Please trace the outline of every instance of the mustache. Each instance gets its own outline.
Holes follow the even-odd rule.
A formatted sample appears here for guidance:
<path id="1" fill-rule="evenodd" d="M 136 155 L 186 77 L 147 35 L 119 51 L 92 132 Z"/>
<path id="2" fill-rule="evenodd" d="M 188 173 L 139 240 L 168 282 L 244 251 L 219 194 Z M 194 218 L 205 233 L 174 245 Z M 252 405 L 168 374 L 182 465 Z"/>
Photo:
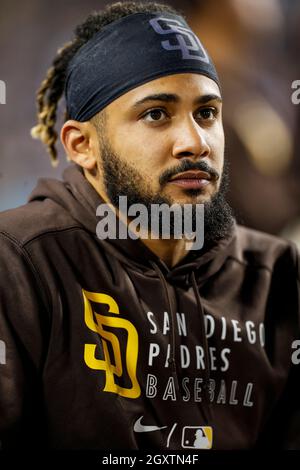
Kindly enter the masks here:
<path id="1" fill-rule="evenodd" d="M 183 160 L 180 165 L 175 168 L 171 168 L 165 171 L 160 175 L 159 180 L 159 184 L 163 185 L 167 183 L 171 177 L 175 176 L 180 173 L 187 171 L 195 170 L 207 172 L 211 177 L 212 180 L 217 181 L 220 177 L 219 173 L 213 168 L 208 165 L 205 161 L 193 162 L 189 160 Z"/>

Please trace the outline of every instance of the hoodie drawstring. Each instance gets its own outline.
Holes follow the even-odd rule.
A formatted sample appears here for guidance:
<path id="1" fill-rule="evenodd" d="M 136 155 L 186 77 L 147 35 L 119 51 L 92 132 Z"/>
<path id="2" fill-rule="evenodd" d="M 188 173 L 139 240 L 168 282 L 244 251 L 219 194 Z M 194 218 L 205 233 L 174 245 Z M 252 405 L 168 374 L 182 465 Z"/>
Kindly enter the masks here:
<path id="1" fill-rule="evenodd" d="M 170 356 L 169 363 L 171 367 L 171 373 L 174 380 L 175 387 L 179 393 L 180 389 L 178 378 L 176 359 L 175 355 L 176 347 L 176 340 L 175 329 L 173 323 L 173 319 L 176 318 L 176 312 L 174 312 L 173 304 L 170 297 L 166 280 L 163 274 L 155 262 L 150 261 L 151 264 L 158 276 L 164 288 L 164 294 L 168 304 L 170 313 L 169 319 L 170 325 L 171 336 L 170 345 Z"/>
<path id="2" fill-rule="evenodd" d="M 206 337 L 205 318 L 198 287 L 194 271 L 192 271 L 190 277 L 198 309 L 201 324 L 200 333 L 201 337 L 200 340 L 204 350 L 204 361 L 205 367 L 204 371 L 203 386 L 205 401 L 207 406 L 203 406 L 202 410 L 206 424 L 210 423 L 212 420 L 212 412 L 211 403 L 209 395 L 210 375 L 210 362 L 208 346 L 208 342 Z M 176 337 L 174 325 L 174 320 L 176 317 L 176 312 L 172 301 L 171 300 L 166 279 L 160 269 L 155 262 L 151 261 L 150 262 L 153 268 L 157 274 L 163 286 L 164 293 L 170 313 L 170 329 L 171 333 L 170 346 L 170 356 L 169 363 L 171 367 L 171 372 L 177 391 L 180 392 L 180 388 L 177 369 L 176 358 Z"/>
<path id="3" fill-rule="evenodd" d="M 192 271 L 191 276 L 192 285 L 196 300 L 198 308 L 201 325 L 200 333 L 201 335 L 201 344 L 203 345 L 204 353 L 204 363 L 205 367 L 204 370 L 204 374 L 203 387 L 208 408 L 203 407 L 203 411 L 207 424 L 212 420 L 212 408 L 209 394 L 210 378 L 210 360 L 208 347 L 208 343 L 206 335 L 205 318 L 198 287 L 194 271 Z M 208 413 L 205 413 L 207 409 Z"/>

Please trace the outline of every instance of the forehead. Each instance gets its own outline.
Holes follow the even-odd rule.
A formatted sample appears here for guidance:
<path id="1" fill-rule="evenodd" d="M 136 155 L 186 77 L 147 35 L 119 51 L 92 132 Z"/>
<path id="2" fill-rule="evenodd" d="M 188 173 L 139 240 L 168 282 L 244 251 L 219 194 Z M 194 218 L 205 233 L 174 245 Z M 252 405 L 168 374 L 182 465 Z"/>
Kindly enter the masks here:
<path id="1" fill-rule="evenodd" d="M 120 109 L 120 106 L 132 106 L 137 102 L 141 100 L 146 96 L 161 93 L 177 94 L 181 102 L 193 102 L 197 97 L 205 95 L 216 95 L 221 97 L 219 86 L 211 79 L 203 75 L 194 73 L 181 73 L 162 77 L 148 82 L 129 91 L 109 104 L 107 108 L 113 109 L 116 108 Z"/>

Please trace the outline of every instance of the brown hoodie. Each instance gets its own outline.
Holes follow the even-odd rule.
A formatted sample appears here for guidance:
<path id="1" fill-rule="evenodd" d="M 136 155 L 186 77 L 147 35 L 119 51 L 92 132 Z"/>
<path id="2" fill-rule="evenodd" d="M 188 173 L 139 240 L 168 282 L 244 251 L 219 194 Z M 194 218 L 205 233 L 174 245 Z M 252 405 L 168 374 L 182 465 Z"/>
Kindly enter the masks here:
<path id="1" fill-rule="evenodd" d="M 300 448 L 300 387 L 297 342 L 299 338 L 299 254 L 292 243 L 235 224 L 229 237 L 204 250 L 191 252 L 171 270 L 139 240 L 99 240 L 96 235 L 96 208 L 103 201 L 76 166 L 70 165 L 64 173 L 64 181 L 41 179 L 27 205 L 0 214 L 0 437 L 3 448 L 41 447 L 67 449 L 215 449 Z"/>

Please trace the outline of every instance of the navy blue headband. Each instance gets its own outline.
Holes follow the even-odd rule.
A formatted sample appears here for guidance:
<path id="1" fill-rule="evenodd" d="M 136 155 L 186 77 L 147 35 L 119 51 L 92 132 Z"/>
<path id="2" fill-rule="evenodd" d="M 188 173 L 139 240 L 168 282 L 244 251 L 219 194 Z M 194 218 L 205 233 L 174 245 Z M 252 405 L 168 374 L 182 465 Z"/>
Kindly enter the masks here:
<path id="1" fill-rule="evenodd" d="M 135 13 L 122 18 L 107 25 L 78 50 L 68 66 L 65 87 L 65 95 L 69 118 L 82 122 L 88 120 L 117 98 L 133 88 L 160 77 L 180 73 L 190 72 L 205 75 L 213 80 L 219 85 L 218 77 L 214 66 L 200 42 L 182 17 L 167 13 Z"/>

